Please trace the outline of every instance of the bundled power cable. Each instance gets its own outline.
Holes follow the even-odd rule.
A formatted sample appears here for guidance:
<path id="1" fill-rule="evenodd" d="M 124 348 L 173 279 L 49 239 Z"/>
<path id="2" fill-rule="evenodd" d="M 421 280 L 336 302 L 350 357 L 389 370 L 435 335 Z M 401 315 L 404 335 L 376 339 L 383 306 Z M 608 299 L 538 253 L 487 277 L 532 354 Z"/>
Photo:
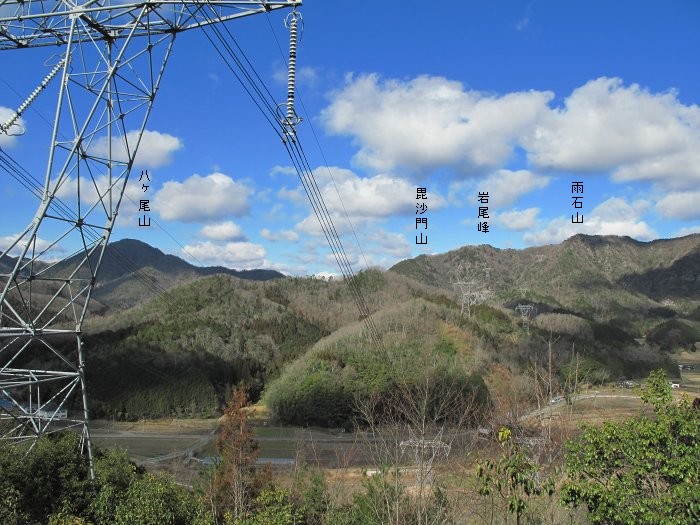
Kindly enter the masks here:
<path id="1" fill-rule="evenodd" d="M 271 126 L 276 135 L 282 140 L 324 234 L 342 275 L 352 295 L 368 333 L 374 344 L 384 355 L 388 355 L 363 294 L 356 276 L 312 170 L 295 126 L 300 120 L 294 111 L 293 100 L 296 59 L 297 17 L 294 13 L 287 19 L 287 25 L 290 30 L 290 53 L 287 96 L 287 102 L 277 105 L 268 89 L 225 24 L 216 24 L 217 13 L 211 4 L 202 4 L 194 11 L 188 7 L 193 18 L 198 12 L 210 23 L 203 26 L 203 31 L 207 39 Z M 284 108 L 283 113 L 278 110 Z"/>

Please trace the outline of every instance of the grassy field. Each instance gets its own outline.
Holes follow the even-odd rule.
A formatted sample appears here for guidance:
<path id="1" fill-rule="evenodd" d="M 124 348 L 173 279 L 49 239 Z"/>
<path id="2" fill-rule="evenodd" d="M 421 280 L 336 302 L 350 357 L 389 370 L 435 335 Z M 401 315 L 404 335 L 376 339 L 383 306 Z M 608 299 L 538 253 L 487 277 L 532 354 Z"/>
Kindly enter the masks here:
<path id="1" fill-rule="evenodd" d="M 696 394 L 700 394 L 700 352 L 689 352 L 685 351 L 678 355 L 677 362 L 680 364 L 688 364 L 695 365 L 696 369 L 693 371 L 689 371 L 685 370 L 681 371 L 681 389 L 688 392 Z"/>
<path id="2" fill-rule="evenodd" d="M 216 455 L 215 440 L 218 419 L 163 419 L 128 422 L 93 421 L 91 427 L 94 443 L 99 447 L 125 449 L 133 460 L 153 470 L 168 470 L 182 482 L 192 484 L 197 478 L 202 465 L 198 460 Z M 251 412 L 251 425 L 260 447 L 259 456 L 262 462 L 296 461 L 324 468 L 334 481 L 342 485 L 348 483 L 353 484 L 363 477 L 363 466 L 372 464 L 368 444 L 356 434 L 324 429 L 270 425 L 265 410 L 259 408 Z M 600 425 L 605 421 L 619 421 L 651 411 L 639 399 L 638 392 L 632 389 L 602 388 L 598 391 L 588 390 L 570 406 L 562 403 L 536 411 L 524 421 L 528 427 L 544 429 L 549 426 L 560 429 L 570 438 L 582 424 Z M 678 355 L 678 363 L 697 365 L 696 371 L 683 371 L 683 389 L 674 389 L 673 394 L 679 398 L 685 392 L 693 398 L 700 388 L 700 353 L 686 353 Z"/>

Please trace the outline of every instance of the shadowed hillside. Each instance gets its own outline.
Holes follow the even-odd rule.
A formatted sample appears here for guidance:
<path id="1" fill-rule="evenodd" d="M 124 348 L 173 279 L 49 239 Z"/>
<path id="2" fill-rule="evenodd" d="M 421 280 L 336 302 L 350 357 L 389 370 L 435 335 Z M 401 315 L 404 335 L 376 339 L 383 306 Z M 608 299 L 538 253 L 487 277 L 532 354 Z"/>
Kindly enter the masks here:
<path id="1" fill-rule="evenodd" d="M 176 256 L 167 254 L 141 241 L 130 239 L 125 239 L 109 244 L 106 248 L 93 294 L 94 304 L 90 304 L 93 312 L 103 313 L 114 308 L 122 309 L 127 308 L 152 297 L 156 294 L 155 290 L 166 290 L 204 276 L 219 274 L 226 274 L 246 280 L 262 281 L 285 277 L 277 271 L 260 269 L 246 270 L 234 270 L 220 266 L 208 267 L 195 266 Z M 55 269 L 59 272 L 64 268 L 76 265 L 80 259 L 70 258 Z M 95 254 L 91 259 L 92 264 L 97 259 Z"/>
<path id="2" fill-rule="evenodd" d="M 466 279 L 457 273 L 460 263 L 467 268 L 467 280 L 473 280 L 496 294 L 496 300 L 516 302 L 521 299 L 548 305 L 552 308 L 561 308 L 596 321 L 627 323 L 634 328 L 636 337 L 643 336 L 649 326 L 645 318 L 662 319 L 657 313 L 663 308 L 673 310 L 673 315 L 686 316 L 700 305 L 700 233 L 680 238 L 644 243 L 625 237 L 577 235 L 559 244 L 518 250 L 501 250 L 485 245 L 464 247 L 444 254 L 417 257 L 397 264 L 390 270 L 448 290 L 453 288 L 452 282 Z M 488 278 L 483 268 L 490 268 Z"/>
<path id="3" fill-rule="evenodd" d="M 384 354 L 370 344 L 350 290 L 344 282 L 312 278 L 286 278 L 259 282 L 223 275 L 199 278 L 171 288 L 167 298 L 158 297 L 106 316 L 93 316 L 86 325 L 88 376 L 93 414 L 128 419 L 169 415 L 215 415 L 233 384 L 246 383 L 255 399 L 265 393 L 266 402 L 280 420 L 302 424 L 349 426 L 358 397 L 383 396 L 392 390 L 399 369 L 404 371 L 404 381 L 423 381 L 421 373 L 444 378 L 476 393 L 482 381 L 498 399 L 505 398 L 497 390 L 516 385 L 526 401 L 536 395 L 531 376 L 546 367 L 547 341 L 552 340 L 554 381 L 564 386 L 575 363 L 582 380 L 593 383 L 642 376 L 659 367 L 678 373 L 667 352 L 691 348 L 697 335 L 697 297 L 666 294 L 663 304 L 637 290 L 626 289 L 617 282 L 649 271 L 674 272 L 697 248 L 698 235 L 659 243 L 639 243 L 626 238 L 577 236 L 559 245 L 523 250 L 499 250 L 488 246 L 466 247 L 446 254 L 403 261 L 390 271 L 368 270 L 355 277 L 388 352 Z M 484 267 L 490 267 L 491 279 L 480 278 L 495 293 L 482 304 L 473 306 L 471 318 L 461 314 L 461 304 L 450 283 L 460 262 L 478 278 Z M 515 307 L 524 302 L 538 306 L 527 332 Z"/>

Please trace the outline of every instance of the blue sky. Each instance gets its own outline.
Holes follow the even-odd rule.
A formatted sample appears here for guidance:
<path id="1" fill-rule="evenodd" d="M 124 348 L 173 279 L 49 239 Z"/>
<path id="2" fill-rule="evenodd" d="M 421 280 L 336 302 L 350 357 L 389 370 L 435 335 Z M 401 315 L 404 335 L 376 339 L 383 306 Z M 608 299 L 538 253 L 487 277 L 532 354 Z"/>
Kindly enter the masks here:
<path id="1" fill-rule="evenodd" d="M 516 248 L 559 242 L 576 233 L 628 235 L 643 241 L 700 232 L 700 5 L 698 1 L 515 1 L 432 3 L 410 1 L 307 2 L 300 8 L 305 24 L 298 52 L 298 112 L 305 120 L 297 127 L 300 139 L 355 270 L 374 265 L 385 267 L 422 253 L 440 253 L 471 243 Z M 152 227 L 139 228 L 133 202 L 126 200 L 111 239 L 137 238 L 196 264 L 219 264 L 234 268 L 274 268 L 289 274 L 338 273 L 337 269 L 281 142 L 199 31 L 179 35 L 150 119 L 135 171 L 149 169 Z M 274 37 L 286 52 L 288 34 L 283 25 L 285 10 L 234 22 L 229 26 L 270 91 L 282 102 L 286 95 L 286 65 Z M 0 116 L 17 107 L 47 73 L 44 63 L 56 50 L 3 51 L 0 56 Z M 48 151 L 46 139 L 56 96 L 51 86 L 23 117 L 24 136 L 0 139 L 0 145 L 33 173 L 42 174 Z M 24 188 L 8 177 L 0 179 L 0 240 L 5 242 L 31 221 L 38 203 Z M 489 192 L 489 233 L 477 232 L 478 192 Z M 416 226 L 416 187 L 426 187 L 428 229 Z M 581 210 L 572 208 L 572 180 L 585 184 Z M 138 200 L 137 180 L 132 177 L 127 195 Z M 582 212 L 584 224 L 571 224 L 571 213 Z M 414 236 L 427 233 L 428 244 L 417 246 Z"/>

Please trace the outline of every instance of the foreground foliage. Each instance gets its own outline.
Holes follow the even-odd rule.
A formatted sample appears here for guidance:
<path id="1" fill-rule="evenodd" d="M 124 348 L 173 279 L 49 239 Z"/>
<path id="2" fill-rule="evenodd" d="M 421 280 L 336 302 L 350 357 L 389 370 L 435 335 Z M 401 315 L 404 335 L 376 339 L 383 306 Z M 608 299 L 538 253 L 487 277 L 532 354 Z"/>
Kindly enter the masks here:
<path id="1" fill-rule="evenodd" d="M 664 372 L 653 372 L 642 394 L 643 401 L 653 407 L 654 417 L 643 416 L 621 423 L 606 422 L 602 427 L 586 427 L 581 437 L 569 444 L 566 462 L 571 479 L 564 488 L 563 501 L 576 505 L 586 505 L 593 524 L 628 525 L 681 525 L 700 522 L 700 411 L 692 406 L 687 398 L 675 403 Z"/>
<path id="2" fill-rule="evenodd" d="M 526 451 L 513 442 L 512 433 L 509 428 L 501 428 L 498 434 L 498 440 L 503 450 L 503 454 L 497 462 L 489 460 L 478 465 L 477 474 L 480 484 L 479 493 L 484 496 L 490 496 L 497 495 L 507 502 L 507 509 L 509 513 L 514 515 L 516 525 L 520 525 L 531 498 L 541 495 L 545 493 L 550 497 L 554 492 L 554 482 L 550 478 L 541 482 L 538 478 L 539 465 L 527 456 Z M 493 505 L 490 519 L 493 521 Z"/>
<path id="3" fill-rule="evenodd" d="M 87 458 L 79 452 L 79 437 L 71 432 L 41 438 L 30 451 L 28 445 L 0 446 L 0 522 L 4 525 L 80 525 L 206 525 L 211 523 L 199 498 L 178 485 L 169 477 L 146 474 L 129 461 L 125 453 L 113 451 L 98 453 L 95 461 L 96 481 L 90 482 Z"/>
<path id="4" fill-rule="evenodd" d="M 256 444 L 247 426 L 246 397 L 242 390 L 235 390 L 226 409 L 218 444 L 221 460 L 196 491 L 187 490 L 168 476 L 147 473 L 129 461 L 124 451 L 96 451 L 96 480 L 90 480 L 87 458 L 79 453 L 79 437 L 70 432 L 43 437 L 33 447 L 0 445 L 0 524 L 7 525 L 424 525 L 528 523 L 591 523 L 595 525 L 684 525 L 700 522 L 700 411 L 686 399 L 676 402 L 662 370 L 651 374 L 641 398 L 653 408 L 653 416 L 640 416 L 621 423 L 606 423 L 600 427 L 585 427 L 581 435 L 567 444 L 566 473 L 524 451 L 512 436 L 515 430 L 502 428 L 492 459 L 482 463 L 475 478 L 456 461 L 448 469 L 436 468 L 430 482 L 422 485 L 399 454 L 395 463 L 378 462 L 378 473 L 364 478 L 344 499 L 335 498 L 322 472 L 297 468 L 292 479 L 281 480 L 255 468 Z M 434 390 L 427 388 L 422 392 L 404 391 L 409 398 L 428 399 Z M 374 437 L 381 438 L 385 427 L 371 426 Z M 409 409 L 399 421 L 411 420 Z M 488 445 L 478 453 L 488 457 Z"/>

